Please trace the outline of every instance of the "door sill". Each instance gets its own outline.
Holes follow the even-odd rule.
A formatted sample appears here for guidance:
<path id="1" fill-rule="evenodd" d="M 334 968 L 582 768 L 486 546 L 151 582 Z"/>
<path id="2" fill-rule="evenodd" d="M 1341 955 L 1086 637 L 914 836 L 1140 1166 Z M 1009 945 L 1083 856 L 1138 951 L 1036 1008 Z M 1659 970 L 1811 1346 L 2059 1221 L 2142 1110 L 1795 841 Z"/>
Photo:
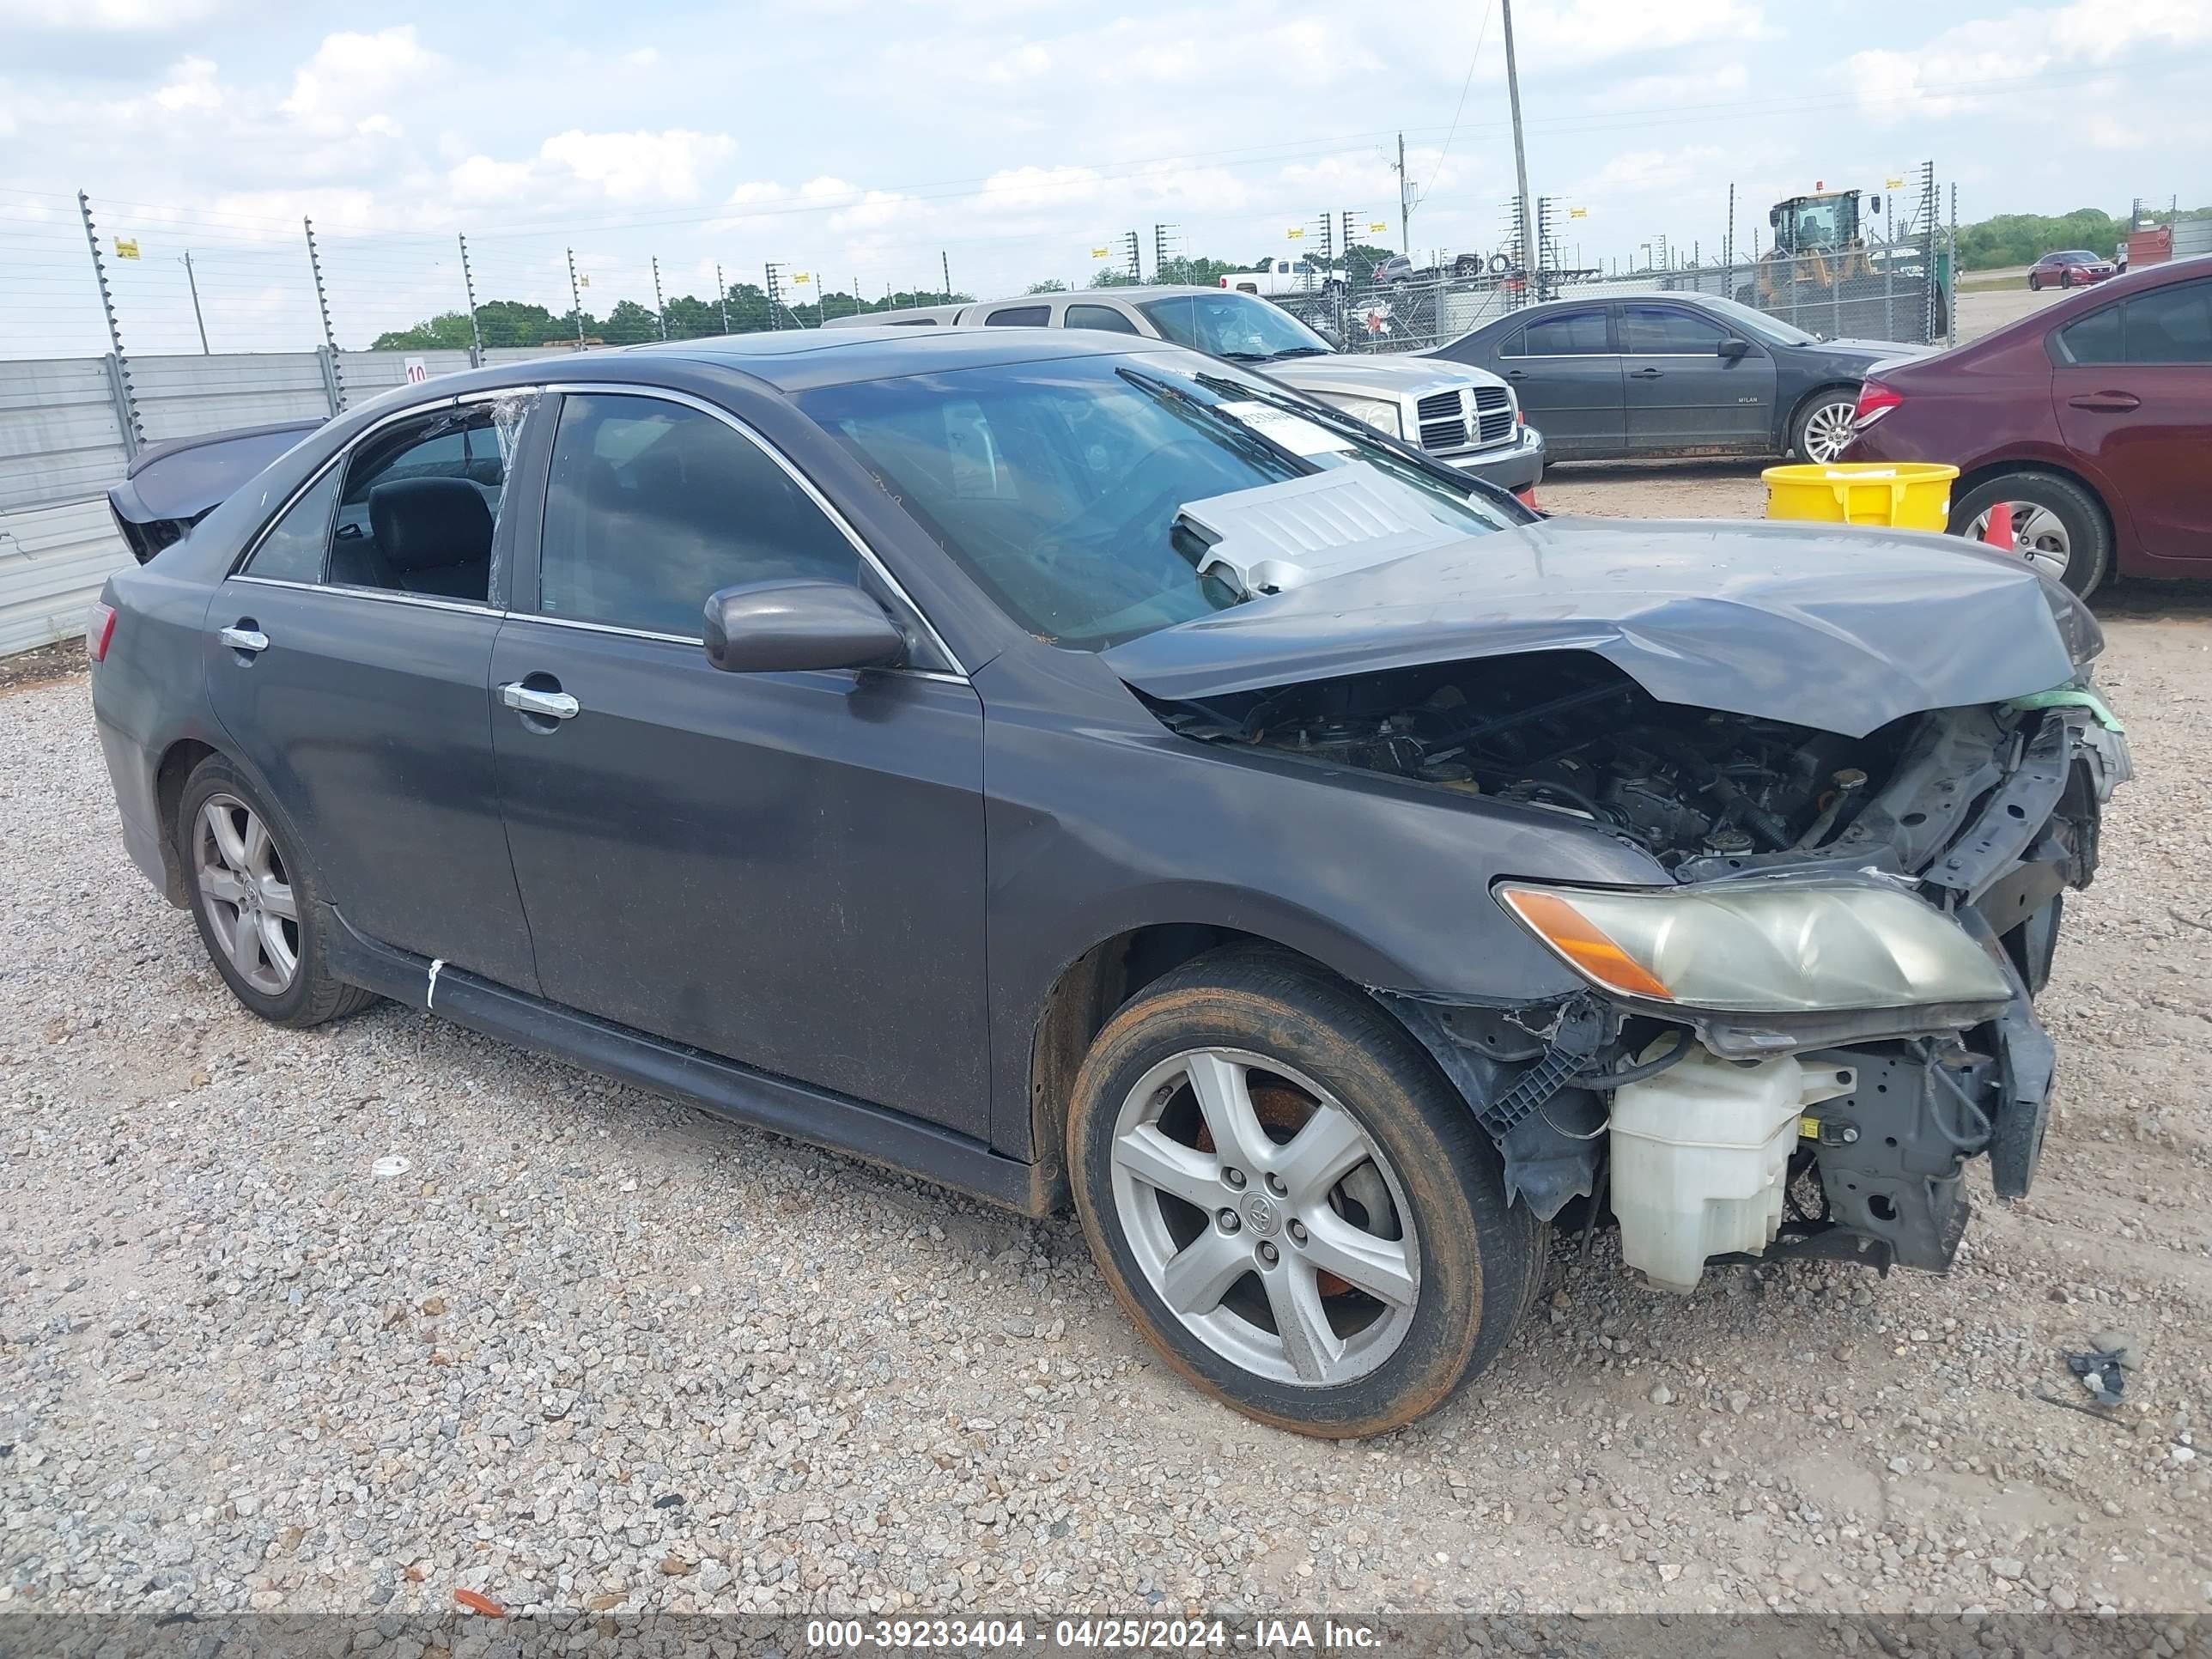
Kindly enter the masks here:
<path id="1" fill-rule="evenodd" d="M 401 1004 L 712 1113 L 928 1181 L 1034 1218 L 1059 1208 L 1065 1194 L 1037 1165 L 997 1153 L 981 1140 L 902 1113 L 761 1071 L 640 1032 L 441 963 L 432 989 L 432 961 L 367 937 L 327 905 L 335 976 Z"/>

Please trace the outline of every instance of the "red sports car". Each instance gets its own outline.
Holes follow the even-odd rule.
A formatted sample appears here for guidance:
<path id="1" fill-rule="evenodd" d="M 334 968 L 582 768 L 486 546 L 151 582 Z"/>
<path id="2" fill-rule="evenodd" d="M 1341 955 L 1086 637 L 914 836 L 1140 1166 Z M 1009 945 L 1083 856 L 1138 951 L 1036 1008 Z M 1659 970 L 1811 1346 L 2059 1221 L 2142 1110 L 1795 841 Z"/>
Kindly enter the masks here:
<path id="1" fill-rule="evenodd" d="M 2047 285 L 2065 289 L 2101 282 L 2117 274 L 2116 264 L 2084 249 L 2047 252 L 2031 267 L 2027 277 L 2028 289 L 2038 291 Z"/>
<path id="2" fill-rule="evenodd" d="M 1948 528 L 1954 533 L 1986 539 L 1995 508 L 2006 509 L 2012 543 L 2024 556 L 2078 593 L 2087 594 L 2115 567 L 2125 575 L 2212 577 L 2212 258 L 2143 267 L 2089 292 L 2073 295 L 1960 348 L 1925 357 L 1876 365 L 1864 380 L 1854 415 L 1854 435 L 1842 459 L 1850 461 L 1936 461 L 1959 465 Z"/>

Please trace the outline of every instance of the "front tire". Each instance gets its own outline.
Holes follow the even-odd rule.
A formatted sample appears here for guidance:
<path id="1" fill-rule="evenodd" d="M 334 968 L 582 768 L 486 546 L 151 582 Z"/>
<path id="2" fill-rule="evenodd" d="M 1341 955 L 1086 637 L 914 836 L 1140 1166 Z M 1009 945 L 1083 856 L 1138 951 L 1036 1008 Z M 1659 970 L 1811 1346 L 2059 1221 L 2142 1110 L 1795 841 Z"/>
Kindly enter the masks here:
<path id="1" fill-rule="evenodd" d="M 266 1021 L 295 1028 L 311 1027 L 357 1010 L 374 1000 L 372 993 L 340 982 L 329 972 L 330 947 L 325 914 L 315 902 L 318 886 L 302 848 L 245 777 L 228 759 L 215 754 L 200 762 L 184 784 L 175 833 L 195 921 L 213 965 L 241 1003 Z"/>
<path id="2" fill-rule="evenodd" d="M 2073 285 L 2073 279 L 2070 271 L 2063 271 L 2060 274 L 2058 284 L 2062 289 L 2070 289 Z"/>
<path id="3" fill-rule="evenodd" d="M 1849 389 L 1838 387 L 1812 394 L 1801 406 L 1791 423 L 1790 448 L 1801 460 L 1826 465 L 1839 459 L 1852 440 L 1856 398 Z"/>
<path id="4" fill-rule="evenodd" d="M 2031 292 L 2039 292 L 2042 284 L 2039 274 L 2032 273 L 2027 276 L 2027 287 Z"/>
<path id="5" fill-rule="evenodd" d="M 2079 484 L 2052 473 L 2023 470 L 1990 479 L 1954 499 L 1948 528 L 1952 534 L 1984 541 L 1994 506 L 2002 501 L 2010 508 L 2014 552 L 2080 596 L 2087 597 L 2106 579 L 2112 557 L 2112 532 L 2100 504 Z"/>
<path id="6" fill-rule="evenodd" d="M 1401 1428 L 1441 1403 L 1503 1350 L 1540 1273 L 1542 1230 L 1524 1205 L 1508 1206 L 1498 1152 L 1464 1101 L 1408 1033 L 1365 995 L 1279 953 L 1235 947 L 1211 953 L 1157 981 L 1114 1017 L 1093 1044 L 1076 1081 L 1066 1132 L 1071 1176 L 1085 1234 L 1109 1287 L 1143 1334 L 1179 1374 L 1241 1412 L 1276 1426 L 1334 1438 Z"/>

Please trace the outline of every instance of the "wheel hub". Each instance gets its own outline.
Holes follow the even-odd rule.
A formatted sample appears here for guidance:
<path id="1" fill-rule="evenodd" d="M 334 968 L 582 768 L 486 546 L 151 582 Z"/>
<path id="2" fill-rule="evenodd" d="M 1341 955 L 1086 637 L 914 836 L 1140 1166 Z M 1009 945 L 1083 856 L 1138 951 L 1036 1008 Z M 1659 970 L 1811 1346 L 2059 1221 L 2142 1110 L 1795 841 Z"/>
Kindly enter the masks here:
<path id="1" fill-rule="evenodd" d="M 1279 1228 L 1280 1217 L 1275 1202 L 1263 1193 L 1249 1193 L 1241 1208 L 1244 1223 L 1255 1236 L 1264 1238 L 1273 1237 Z"/>

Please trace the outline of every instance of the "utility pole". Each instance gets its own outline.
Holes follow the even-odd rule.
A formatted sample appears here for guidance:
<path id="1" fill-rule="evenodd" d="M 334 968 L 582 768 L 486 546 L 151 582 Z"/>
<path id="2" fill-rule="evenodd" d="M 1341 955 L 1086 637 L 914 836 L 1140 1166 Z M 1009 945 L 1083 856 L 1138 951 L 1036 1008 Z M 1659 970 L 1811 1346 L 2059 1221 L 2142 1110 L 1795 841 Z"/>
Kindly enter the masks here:
<path id="1" fill-rule="evenodd" d="M 1513 131 L 1518 199 L 1521 205 L 1522 249 L 1522 268 L 1532 278 L 1538 266 L 1535 244 L 1536 225 L 1529 195 L 1514 39 L 1510 14 L 1510 0 L 1500 0 L 1511 120 Z"/>
<path id="2" fill-rule="evenodd" d="M 944 286 L 943 290 L 944 301 L 948 304 L 951 301 L 952 290 L 949 273 L 949 253 L 945 250 L 940 249 L 941 272 Z"/>
<path id="3" fill-rule="evenodd" d="M 1399 178 L 1401 228 L 1401 252 L 1411 256 L 1409 222 L 1410 210 L 1406 167 L 1404 137 L 1402 131 L 1398 134 L 1396 171 Z M 1522 189 L 1524 202 L 1526 191 L 1524 179 Z"/>
<path id="4" fill-rule="evenodd" d="M 182 259 L 186 270 L 198 329 L 204 355 L 210 355 L 199 297 L 198 292 L 191 251 L 187 250 Z"/>
<path id="5" fill-rule="evenodd" d="M 483 349 L 473 293 L 472 276 L 464 234 L 458 234 L 458 239 L 472 338 L 472 366 L 482 367 L 483 359 Z"/>

